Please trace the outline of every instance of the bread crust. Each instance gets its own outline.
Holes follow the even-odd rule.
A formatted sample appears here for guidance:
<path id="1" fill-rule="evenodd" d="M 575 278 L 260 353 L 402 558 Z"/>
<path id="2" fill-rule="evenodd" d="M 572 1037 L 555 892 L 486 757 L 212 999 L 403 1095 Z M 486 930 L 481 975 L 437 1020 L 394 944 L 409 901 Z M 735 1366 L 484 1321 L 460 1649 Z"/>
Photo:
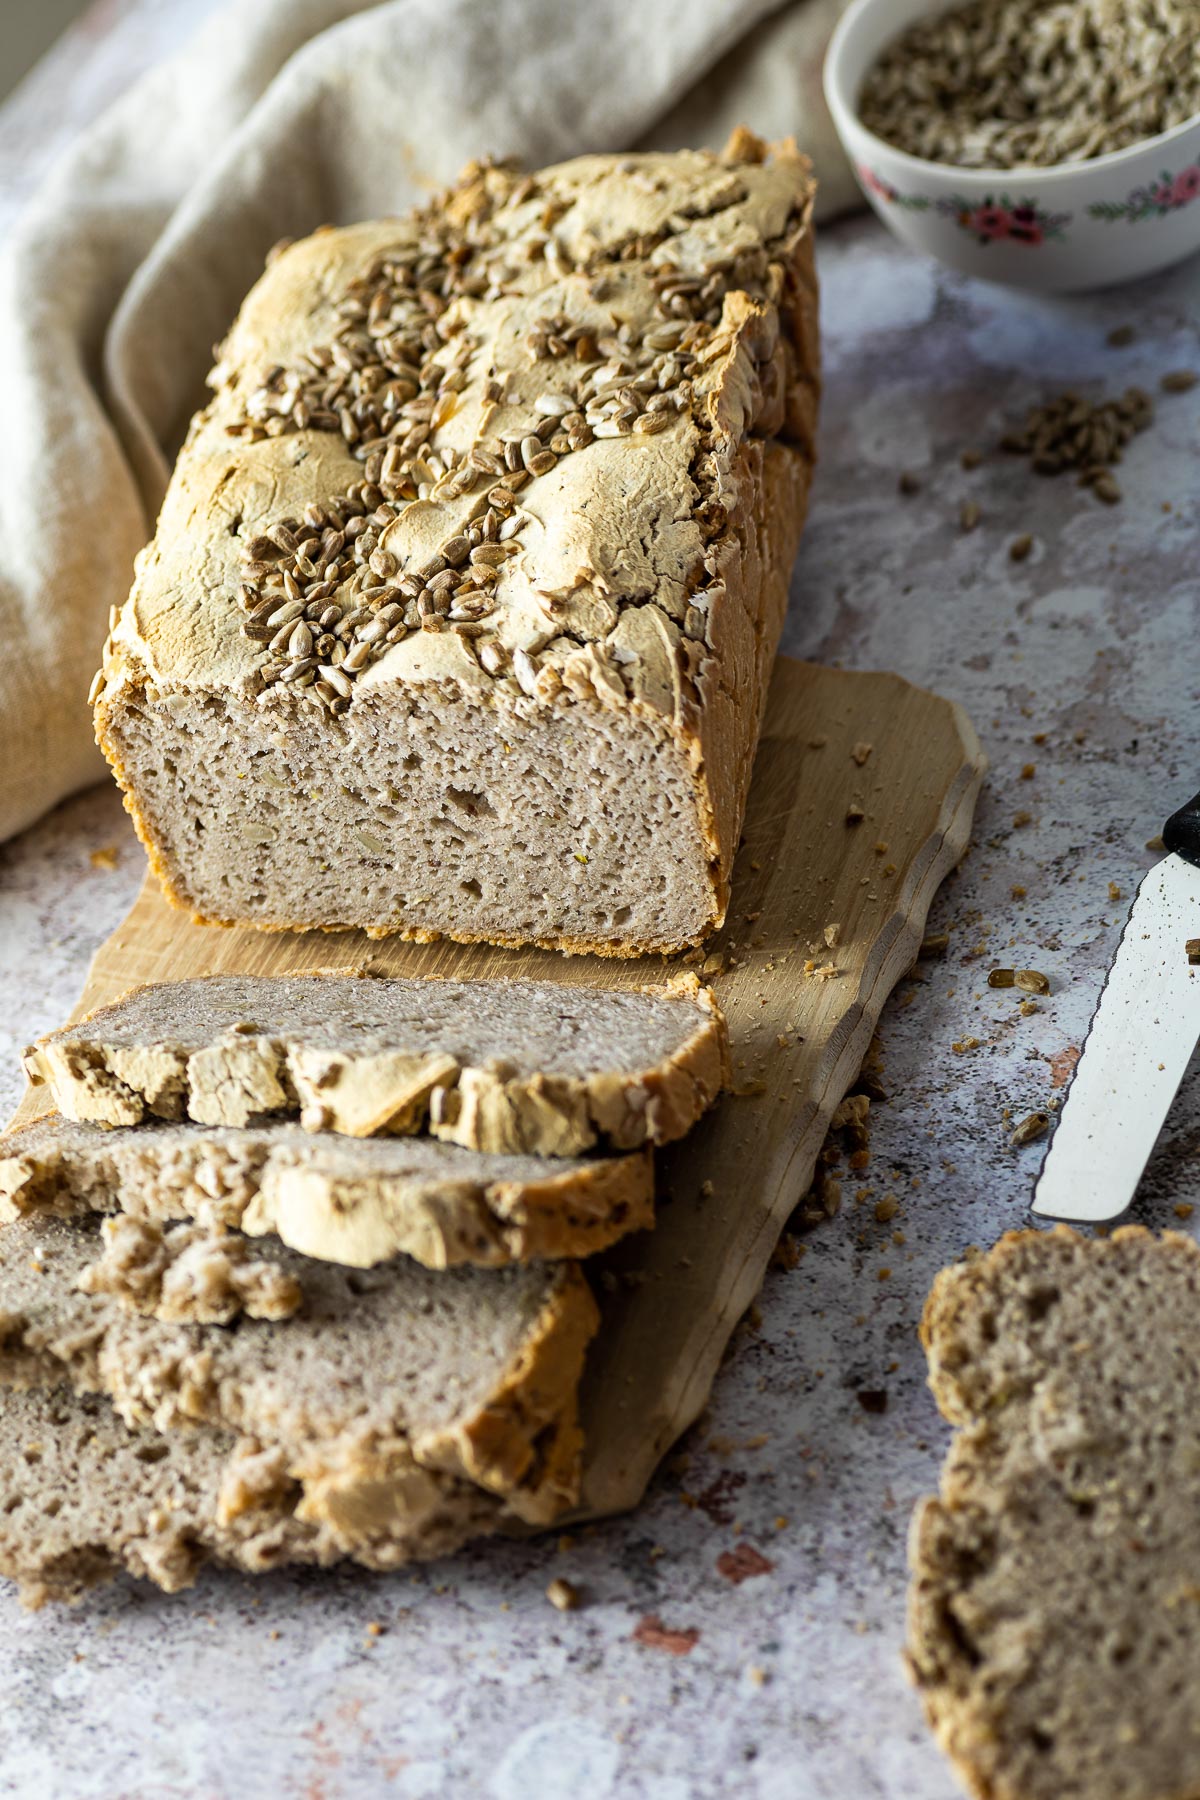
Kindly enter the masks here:
<path id="1" fill-rule="evenodd" d="M 744 133 L 724 154 L 582 159 L 539 174 L 540 191 L 566 207 L 568 256 L 605 243 L 619 284 L 650 268 L 665 231 L 683 261 L 722 241 L 706 222 L 727 210 L 733 259 L 751 249 L 771 262 L 760 293 L 727 287 L 688 424 L 694 464 L 667 455 L 671 431 L 638 440 L 644 486 L 661 496 L 682 479 L 697 489 L 687 524 L 642 534 L 663 559 L 635 604 L 618 582 L 611 598 L 570 571 L 624 557 L 625 444 L 592 443 L 594 493 L 616 497 L 594 542 L 569 480 L 548 517 L 569 523 L 521 588 L 499 580 L 498 656 L 526 656 L 521 679 L 483 673 L 467 638 L 419 631 L 393 646 L 353 700 L 428 690 L 489 711 L 498 728 L 532 708 L 553 713 L 564 729 L 596 730 L 616 708 L 687 769 L 709 899 L 688 927 L 663 921 L 658 939 L 643 930 L 581 930 L 568 918 L 555 929 L 421 917 L 406 900 L 384 920 L 324 903 L 320 916 L 234 918 L 199 896 L 148 802 L 123 740 L 125 721 L 185 694 L 206 694 L 222 704 L 254 691 L 257 664 L 226 610 L 236 573 L 229 533 L 326 496 L 358 467 L 329 435 L 310 430 L 302 475 L 287 449 L 296 437 L 270 437 L 233 462 L 222 432 L 240 430 L 247 390 L 265 366 L 302 353 L 345 273 L 413 227 L 406 221 L 326 233 L 286 251 L 250 296 L 218 367 L 218 398 L 195 424 L 167 498 L 155 543 L 142 557 L 132 595 L 108 644 L 96 702 L 97 735 L 165 894 L 198 922 L 276 929 L 355 929 L 428 943 L 444 937 L 625 957 L 695 945 L 725 920 L 729 879 L 812 470 L 818 385 L 810 171 L 791 143 L 768 148 Z M 511 207 L 516 177 L 474 170 L 442 204 L 441 218 L 472 220 L 499 198 Z M 539 691 L 526 650 L 529 594 L 554 593 L 569 628 L 550 642 L 536 632 Z M 201 623 L 175 601 L 198 577 L 205 595 Z M 270 693 L 262 727 L 287 717 Z M 527 323 L 528 296 L 512 302 L 514 319 Z M 624 259 L 623 237 L 647 249 Z M 177 545 L 190 539 L 198 545 L 191 562 Z"/>

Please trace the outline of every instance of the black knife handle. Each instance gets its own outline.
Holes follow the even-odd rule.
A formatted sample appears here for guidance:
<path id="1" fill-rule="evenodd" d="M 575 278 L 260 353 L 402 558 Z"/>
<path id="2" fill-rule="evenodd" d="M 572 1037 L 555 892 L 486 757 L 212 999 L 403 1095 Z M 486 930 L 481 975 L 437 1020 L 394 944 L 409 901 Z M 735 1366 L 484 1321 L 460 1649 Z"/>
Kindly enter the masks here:
<path id="1" fill-rule="evenodd" d="M 1187 861 L 1200 868 L 1200 792 L 1170 817 L 1163 829 L 1162 836 L 1167 850 L 1180 855 Z"/>

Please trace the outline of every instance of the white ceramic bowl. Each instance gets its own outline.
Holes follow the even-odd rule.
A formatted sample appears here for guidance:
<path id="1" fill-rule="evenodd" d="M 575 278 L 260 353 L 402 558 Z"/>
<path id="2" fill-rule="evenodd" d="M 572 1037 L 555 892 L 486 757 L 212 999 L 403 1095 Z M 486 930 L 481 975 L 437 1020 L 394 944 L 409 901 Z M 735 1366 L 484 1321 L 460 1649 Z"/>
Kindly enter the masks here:
<path id="1" fill-rule="evenodd" d="M 1021 170 L 968 170 L 911 156 L 869 132 L 858 119 L 858 99 L 864 79 L 882 49 L 919 17 L 949 9 L 961 0 L 853 0 L 832 37 L 824 64 L 824 92 L 838 134 L 871 206 L 899 239 L 965 273 L 1034 290 L 1065 292 L 1104 287 L 1160 271 L 1200 248 L 1200 116 L 1134 146 L 1088 161 Z"/>

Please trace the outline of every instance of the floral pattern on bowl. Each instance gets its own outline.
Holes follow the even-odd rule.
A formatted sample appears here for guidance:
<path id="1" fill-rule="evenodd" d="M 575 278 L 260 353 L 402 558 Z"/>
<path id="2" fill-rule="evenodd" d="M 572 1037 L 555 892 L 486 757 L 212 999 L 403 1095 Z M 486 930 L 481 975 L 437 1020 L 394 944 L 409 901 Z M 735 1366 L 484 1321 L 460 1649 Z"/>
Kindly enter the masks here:
<path id="1" fill-rule="evenodd" d="M 902 193 L 867 165 L 859 163 L 857 167 L 858 177 L 867 191 L 889 204 L 915 211 L 933 210 L 950 218 L 981 245 L 1002 242 L 1035 247 L 1049 240 L 1063 241 L 1072 213 L 1049 213 L 1030 199 L 1013 200 L 1007 192 L 986 195 L 980 200 L 970 200 L 957 195 L 935 200 L 923 195 Z"/>
<path id="2" fill-rule="evenodd" d="M 1155 218 L 1162 218 L 1200 198 L 1200 163 L 1192 163 L 1174 175 L 1162 170 L 1158 181 L 1133 189 L 1122 202 L 1101 201 L 1090 204 L 1087 209 L 1089 215 L 1107 223 L 1125 222 L 1134 224 Z"/>
<path id="3" fill-rule="evenodd" d="M 859 163 L 856 170 L 859 180 L 867 191 L 890 204 L 916 211 L 927 210 L 933 202 L 923 196 L 902 194 L 867 165 Z"/>
<path id="4" fill-rule="evenodd" d="M 1006 191 L 995 195 L 986 194 L 980 202 L 953 196 L 937 202 L 937 211 L 953 217 L 961 229 L 969 233 L 982 245 L 1005 242 L 1034 248 L 1050 240 L 1064 240 L 1072 213 L 1051 213 L 1029 198 L 1014 201 Z"/>

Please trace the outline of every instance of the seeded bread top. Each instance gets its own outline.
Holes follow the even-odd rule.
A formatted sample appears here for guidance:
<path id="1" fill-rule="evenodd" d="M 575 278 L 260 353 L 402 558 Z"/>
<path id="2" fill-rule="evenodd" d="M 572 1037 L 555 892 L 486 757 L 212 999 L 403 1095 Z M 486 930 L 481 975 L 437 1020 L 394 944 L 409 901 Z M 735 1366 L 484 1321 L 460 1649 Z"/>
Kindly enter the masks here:
<path id="1" fill-rule="evenodd" d="M 932 1386 L 943 1413 L 959 1427 L 944 1468 L 939 1499 L 927 1502 L 913 1523 L 909 1655 L 930 1721 L 974 1794 L 1026 1800 L 1175 1800 L 1200 1792 L 1200 1739 L 1195 1731 L 1194 1676 L 1200 1645 L 1200 1416 L 1200 1252 L 1190 1239 L 1132 1228 L 1092 1241 L 1064 1229 L 1011 1234 L 986 1255 L 938 1276 L 922 1322 Z"/>
<path id="2" fill-rule="evenodd" d="M 124 679 L 165 690 L 224 689 L 246 696 L 299 688 L 332 713 L 397 681 L 430 682 L 547 705 L 562 695 L 613 706 L 634 700 L 686 728 L 724 590 L 721 555 L 743 437 L 784 434 L 812 449 L 810 171 L 789 145 L 771 152 L 744 132 L 726 153 L 586 157 L 530 176 L 481 164 L 445 199 L 404 219 L 323 231 L 281 252 L 247 299 L 212 375 L 216 398 L 195 423 L 105 659 L 108 694 Z"/>

